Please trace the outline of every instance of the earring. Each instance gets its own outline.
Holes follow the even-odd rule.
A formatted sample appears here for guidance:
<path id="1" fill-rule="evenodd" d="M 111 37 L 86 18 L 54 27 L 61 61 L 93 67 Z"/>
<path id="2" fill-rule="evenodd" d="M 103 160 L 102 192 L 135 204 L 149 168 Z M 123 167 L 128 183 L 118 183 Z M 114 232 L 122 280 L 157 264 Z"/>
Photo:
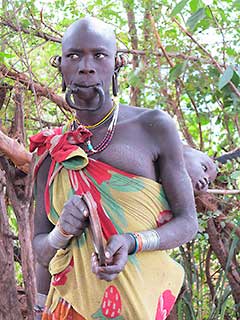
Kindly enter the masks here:
<path id="1" fill-rule="evenodd" d="M 61 71 L 61 56 L 55 55 L 57 56 L 52 56 L 49 61 L 52 67 L 57 68 L 60 73 L 62 77 L 62 81 L 61 85 L 62 89 L 62 92 L 65 92 L 66 90 L 66 84 L 64 80 L 63 75 Z"/>
<path id="2" fill-rule="evenodd" d="M 112 77 L 112 86 L 113 96 L 114 96 L 116 97 L 118 93 L 118 78 L 117 80 L 118 73 L 116 72 L 115 71 Z"/>
<path id="3" fill-rule="evenodd" d="M 61 56 L 55 55 L 57 56 L 52 56 L 49 61 L 49 62 L 51 65 L 52 66 L 55 68 L 58 68 L 59 70 L 61 63 Z"/>
<path id="4" fill-rule="evenodd" d="M 124 54 L 119 54 L 117 53 L 115 57 L 115 66 L 114 73 L 112 77 L 112 87 L 113 95 L 116 97 L 118 93 L 118 78 L 117 80 L 118 74 L 119 72 L 122 67 L 126 66 L 128 62 L 127 63 L 127 59 Z"/>
<path id="5" fill-rule="evenodd" d="M 62 74 L 61 72 L 62 80 L 61 86 L 62 88 L 62 92 L 65 92 L 66 90 L 66 84 Z"/>

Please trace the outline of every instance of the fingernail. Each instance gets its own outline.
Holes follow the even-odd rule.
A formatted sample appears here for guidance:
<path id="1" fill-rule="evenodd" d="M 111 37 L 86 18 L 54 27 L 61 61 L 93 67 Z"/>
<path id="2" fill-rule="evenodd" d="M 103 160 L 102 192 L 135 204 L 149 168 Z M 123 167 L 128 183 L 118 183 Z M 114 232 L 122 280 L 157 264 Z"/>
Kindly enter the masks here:
<path id="1" fill-rule="evenodd" d="M 84 216 L 87 217 L 88 217 L 88 211 L 86 210 L 84 210 L 83 213 Z"/>
<path id="2" fill-rule="evenodd" d="M 110 253 L 109 252 L 105 252 L 105 256 L 106 258 L 110 258 Z"/>

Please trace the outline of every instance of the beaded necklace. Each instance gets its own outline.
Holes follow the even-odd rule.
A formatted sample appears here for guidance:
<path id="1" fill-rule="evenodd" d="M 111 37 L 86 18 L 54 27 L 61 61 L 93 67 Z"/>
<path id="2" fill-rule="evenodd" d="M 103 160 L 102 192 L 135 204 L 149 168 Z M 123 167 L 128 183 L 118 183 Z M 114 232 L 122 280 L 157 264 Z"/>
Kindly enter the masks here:
<path id="1" fill-rule="evenodd" d="M 86 152 L 90 155 L 100 152 L 107 148 L 107 147 L 111 141 L 115 131 L 118 117 L 119 107 L 119 103 L 117 97 L 114 97 L 113 101 L 115 110 L 113 116 L 106 133 L 102 141 L 95 147 L 92 145 L 90 137 L 86 143 L 87 143 L 87 148 Z"/>

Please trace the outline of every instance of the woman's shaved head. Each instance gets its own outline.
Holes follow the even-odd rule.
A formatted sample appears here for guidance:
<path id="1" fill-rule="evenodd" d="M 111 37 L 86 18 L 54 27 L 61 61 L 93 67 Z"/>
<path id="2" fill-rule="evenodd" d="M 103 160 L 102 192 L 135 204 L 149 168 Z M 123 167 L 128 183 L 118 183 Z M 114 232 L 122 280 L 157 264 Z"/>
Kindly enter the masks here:
<path id="1" fill-rule="evenodd" d="M 114 31 L 111 25 L 108 24 L 96 18 L 91 17 L 87 17 L 76 21 L 69 26 L 65 32 L 62 40 L 62 44 L 63 48 L 67 44 L 69 39 L 73 37 L 75 38 L 78 34 L 83 33 L 91 35 L 91 34 L 95 34 L 95 36 L 99 36 L 99 38 L 103 39 L 104 37 L 107 41 L 108 43 L 108 47 L 111 51 L 111 48 L 115 53 L 116 51 L 116 39 Z"/>

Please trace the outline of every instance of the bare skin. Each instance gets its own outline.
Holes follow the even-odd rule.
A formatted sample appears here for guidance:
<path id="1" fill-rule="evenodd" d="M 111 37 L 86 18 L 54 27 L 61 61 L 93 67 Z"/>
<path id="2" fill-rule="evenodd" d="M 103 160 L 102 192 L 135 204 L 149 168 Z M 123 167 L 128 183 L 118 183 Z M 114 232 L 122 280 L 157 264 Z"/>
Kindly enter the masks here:
<path id="1" fill-rule="evenodd" d="M 191 240 L 195 235 L 198 229 L 198 225 L 192 185 L 184 163 L 183 148 L 173 120 L 164 111 L 143 109 L 121 105 L 116 130 L 112 140 L 108 148 L 92 157 L 109 164 L 119 169 L 157 181 L 161 181 L 174 217 L 170 222 L 157 229 L 161 237 L 161 243 L 158 250 L 164 250 L 177 247 Z M 73 97 L 79 108 L 76 115 L 83 124 L 92 124 L 98 122 L 110 109 L 112 105 L 109 89 L 114 68 L 114 60 L 116 48 L 115 38 L 111 30 L 100 22 L 93 19 L 85 19 L 79 21 L 71 26 L 64 35 L 63 41 L 61 70 L 66 84 L 76 83 L 82 86 L 80 94 Z M 44 162 L 39 171 L 37 179 L 37 192 L 35 222 L 35 231 L 33 243 L 39 265 L 39 270 L 47 268 L 50 261 L 57 251 L 50 246 L 48 235 L 54 227 L 48 220 L 44 206 L 44 193 L 50 161 L 48 157 Z M 125 234 L 112 236 L 108 241 L 105 253 L 109 263 L 106 267 L 99 267 L 96 255 L 92 255 L 92 271 L 98 278 L 108 281 L 113 280 L 124 268 L 128 259 L 128 254 L 132 252 L 135 246 L 133 239 Z M 60 219 L 60 225 L 68 234 L 80 235 L 88 225 L 88 215 L 87 208 L 83 200 L 79 196 L 74 196 L 68 200 L 63 209 Z M 92 111 L 98 100 L 98 95 L 92 86 L 100 83 L 105 93 L 105 101 L 102 107 L 96 113 Z M 93 130 L 92 144 L 96 145 L 101 142 L 106 132 L 109 122 Z M 38 291 L 46 294 L 47 292 L 43 272 L 41 277 L 40 271 L 37 275 Z M 90 111 L 81 111 L 81 107 L 88 107 Z"/>

